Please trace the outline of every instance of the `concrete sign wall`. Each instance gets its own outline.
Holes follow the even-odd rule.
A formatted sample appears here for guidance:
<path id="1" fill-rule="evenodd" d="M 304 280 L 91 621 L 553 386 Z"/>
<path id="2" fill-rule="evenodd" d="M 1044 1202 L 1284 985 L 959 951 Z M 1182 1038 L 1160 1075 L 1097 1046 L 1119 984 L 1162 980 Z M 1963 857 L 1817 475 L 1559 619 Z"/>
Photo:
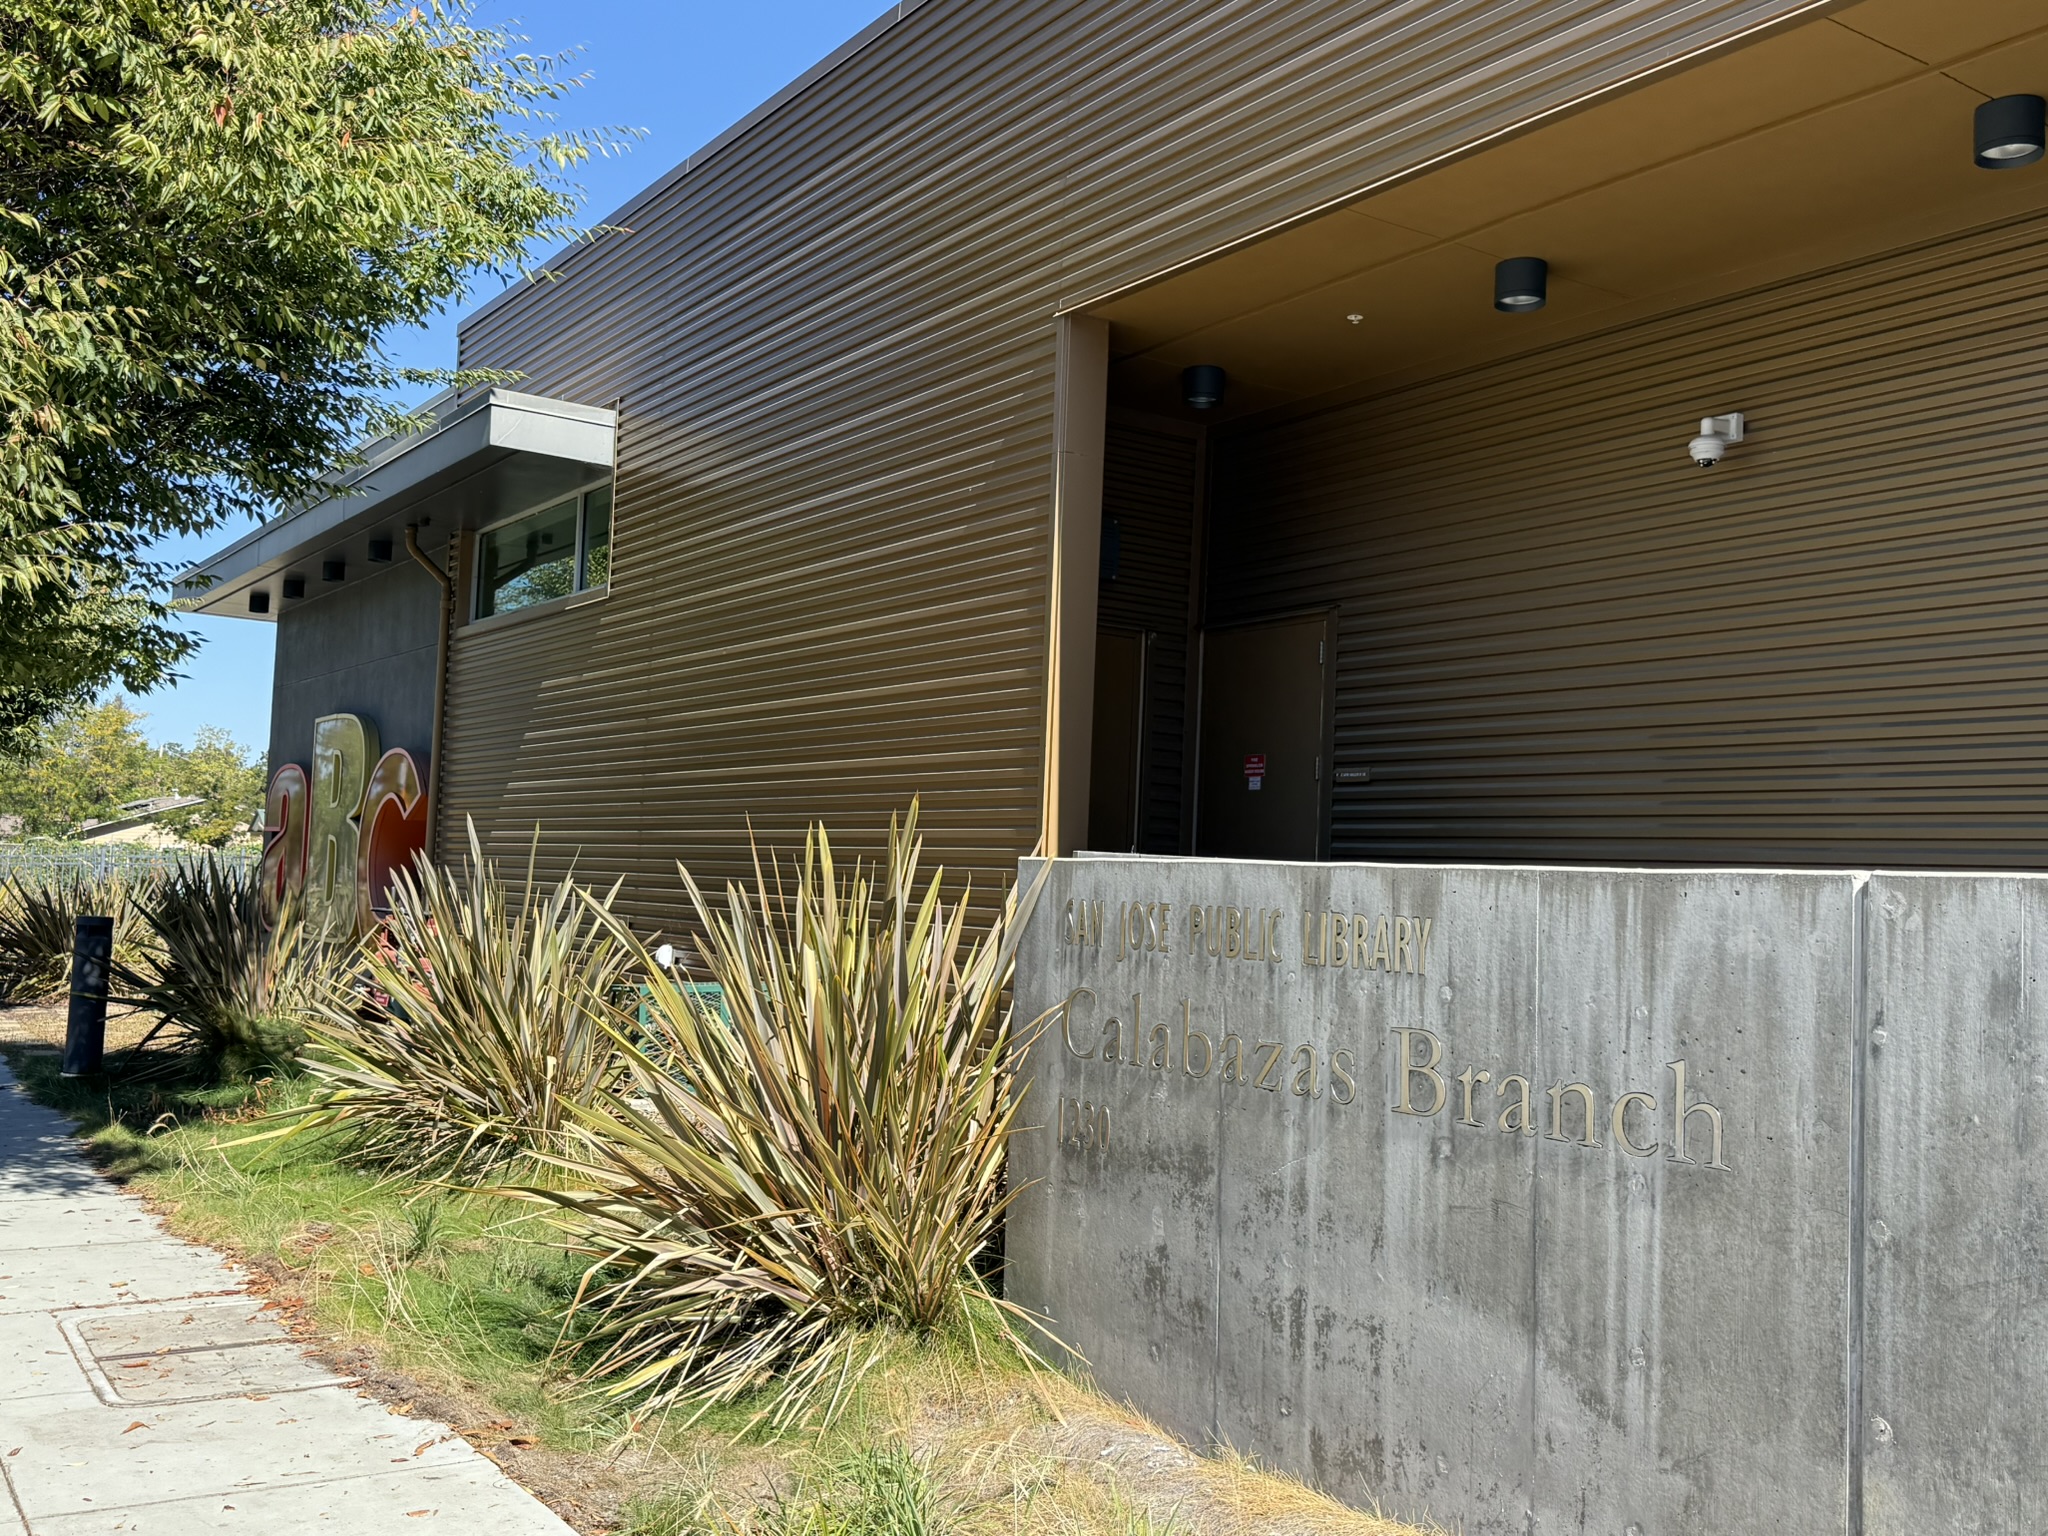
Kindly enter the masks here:
<path id="1" fill-rule="evenodd" d="M 2024 984 L 2032 884 L 1801 872 L 1543 870 L 1281 865 L 1082 857 L 1057 865 L 1023 946 L 1018 989 L 1022 1012 L 1055 1011 L 1027 1061 L 1034 1124 L 1015 1152 L 1027 1189 L 1010 1224 L 1010 1289 L 1083 1353 L 1100 1383 L 1186 1435 L 1251 1451 L 1348 1499 L 1491 1532 L 1709 1533 L 2038 1530 L 2048 1477 L 2048 1356 L 2025 1330 L 2040 1321 L 2043 1158 L 2027 1120 L 2044 1059 Z"/>

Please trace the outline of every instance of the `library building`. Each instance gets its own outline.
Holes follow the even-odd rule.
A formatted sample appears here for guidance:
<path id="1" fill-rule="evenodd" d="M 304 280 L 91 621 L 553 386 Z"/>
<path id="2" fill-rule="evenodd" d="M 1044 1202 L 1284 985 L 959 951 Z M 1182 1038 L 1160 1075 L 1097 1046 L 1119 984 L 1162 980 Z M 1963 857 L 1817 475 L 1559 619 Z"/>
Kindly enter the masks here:
<path id="1" fill-rule="evenodd" d="M 818 821 L 860 848 L 916 795 L 932 856 L 989 894 L 1054 860 L 1019 966 L 1019 1007 L 1060 1020 L 1032 1049 L 1044 1131 L 1009 1237 L 1015 1284 L 1114 1390 L 1180 1433 L 1256 1453 L 1350 1500 L 1483 1533 L 2039 1532 L 2048 1519 L 2048 1008 L 2038 998 L 2048 840 L 2048 13 L 2037 0 L 1288 0 L 908 0 L 461 325 L 459 365 L 517 377 L 433 401 L 425 430 L 369 446 L 327 500 L 285 511 L 186 574 L 191 607 L 277 626 L 268 878 L 303 883 L 337 928 L 374 912 L 393 864 L 466 846 L 623 884 L 622 909 L 647 931 L 681 929 L 680 859 L 710 889 Z"/>

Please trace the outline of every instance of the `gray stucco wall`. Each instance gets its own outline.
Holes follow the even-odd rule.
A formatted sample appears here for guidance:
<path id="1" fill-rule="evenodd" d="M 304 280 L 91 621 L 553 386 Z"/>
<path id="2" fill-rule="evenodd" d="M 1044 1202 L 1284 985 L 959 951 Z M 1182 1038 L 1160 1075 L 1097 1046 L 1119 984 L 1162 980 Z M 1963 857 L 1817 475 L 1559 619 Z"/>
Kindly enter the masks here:
<path id="1" fill-rule="evenodd" d="M 2030 967 L 2048 935 L 2048 890 L 2029 877 L 1293 865 L 1083 858 L 1057 864 L 1020 952 L 1019 1012 L 1060 1008 L 1027 1057 L 1029 1130 L 1017 1141 L 1008 1289 L 1082 1352 L 1100 1384 L 1189 1437 L 1257 1453 L 1344 1498 L 1488 1536 L 1537 1531 L 1643 1536 L 2037 1531 L 2048 1526 L 2048 1158 L 2039 1129 L 2048 1047 Z M 1315 965 L 1325 912 L 1393 929 L 1387 961 Z M 1260 955 L 1212 954 L 1193 917 L 1248 911 Z M 1712 1167 L 1713 1114 L 1695 1108 L 1677 1161 L 1676 1068 L 1685 1063 L 1685 1103 L 1718 1111 L 1725 1167 Z M 1528 1078 L 1537 1131 L 1503 1130 L 1521 1095 L 1510 1074 Z M 1223 1041 L 1236 1035 L 1249 1056 L 1246 1082 L 1227 1079 Z M 1119 915 L 1136 901 L 1140 945 L 1119 944 Z"/>
<path id="2" fill-rule="evenodd" d="M 383 748 L 406 747 L 424 767 L 431 746 L 439 599 L 438 587 L 425 570 L 401 556 L 389 569 L 325 595 L 311 582 L 307 600 L 287 604 L 279 615 L 270 742 L 270 769 L 288 761 L 309 765 L 313 722 L 322 715 L 351 712 L 369 717 L 378 727 Z"/>

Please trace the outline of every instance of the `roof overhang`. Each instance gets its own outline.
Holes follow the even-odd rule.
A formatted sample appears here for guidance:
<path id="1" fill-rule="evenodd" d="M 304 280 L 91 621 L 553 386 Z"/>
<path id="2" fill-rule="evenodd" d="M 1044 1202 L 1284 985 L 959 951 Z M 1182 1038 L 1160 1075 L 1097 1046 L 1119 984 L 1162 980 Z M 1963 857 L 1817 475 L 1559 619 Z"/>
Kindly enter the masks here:
<path id="1" fill-rule="evenodd" d="M 385 568 L 372 553 L 403 561 L 405 529 L 416 526 L 422 546 L 439 548 L 460 530 L 475 528 L 560 497 L 610 473 L 615 461 L 616 411 L 491 388 L 430 403 L 431 426 L 422 431 L 373 443 L 327 498 L 275 518 L 179 575 L 175 595 L 190 612 L 272 620 L 289 605 L 283 589 L 287 577 L 303 580 L 304 601 L 335 591 Z M 266 613 L 252 612 L 252 593 L 267 593 Z"/>
<path id="2" fill-rule="evenodd" d="M 1205 424 L 1314 410 L 1503 359 L 1993 224 L 2048 211 L 2048 164 L 1990 173 L 1971 154 L 1974 109 L 1989 97 L 2048 91 L 2048 5 L 2032 0 L 1863 0 L 1829 8 L 1495 142 L 1412 178 L 1082 309 L 1111 322 L 1113 404 Z M 1549 261 L 1549 306 L 1505 316 L 1492 304 L 1495 262 L 1524 255 Z M 1199 412 L 1184 405 L 1183 368 L 1223 366 L 1231 382 L 1222 406 Z"/>

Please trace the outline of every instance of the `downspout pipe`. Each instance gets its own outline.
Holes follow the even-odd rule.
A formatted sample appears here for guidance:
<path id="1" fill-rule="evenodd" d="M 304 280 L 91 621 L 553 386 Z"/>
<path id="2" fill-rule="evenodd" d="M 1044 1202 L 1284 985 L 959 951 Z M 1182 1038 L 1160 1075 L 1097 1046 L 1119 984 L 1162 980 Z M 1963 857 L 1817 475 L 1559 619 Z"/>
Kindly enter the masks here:
<path id="1" fill-rule="evenodd" d="M 454 595 L 452 576 L 422 550 L 417 539 L 417 524 L 405 527 L 404 540 L 406 551 L 433 577 L 441 593 L 428 776 L 429 805 L 426 852 L 429 861 L 438 859 L 444 724 Z"/>

